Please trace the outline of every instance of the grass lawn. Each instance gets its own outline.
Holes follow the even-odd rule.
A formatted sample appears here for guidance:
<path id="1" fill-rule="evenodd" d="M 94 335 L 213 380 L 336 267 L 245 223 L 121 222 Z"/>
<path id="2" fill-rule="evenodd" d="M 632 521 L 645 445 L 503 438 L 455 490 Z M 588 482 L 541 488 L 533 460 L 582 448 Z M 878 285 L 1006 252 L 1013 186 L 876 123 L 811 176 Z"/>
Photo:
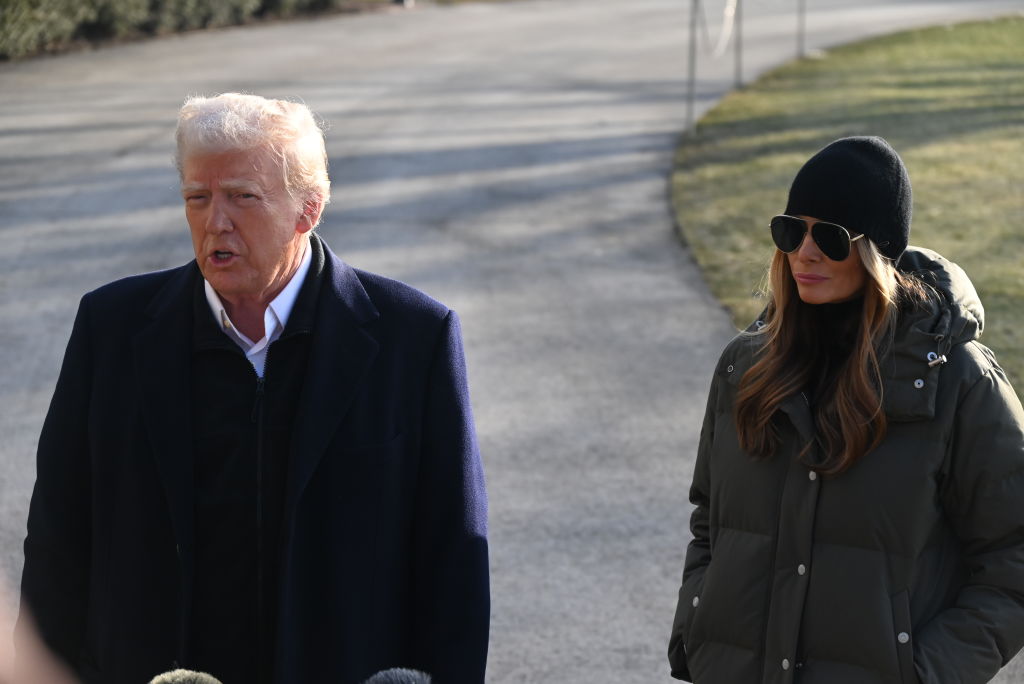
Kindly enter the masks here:
<path id="1" fill-rule="evenodd" d="M 712 291 L 731 312 L 737 327 L 745 327 L 764 306 L 759 292 L 772 250 L 767 219 L 784 210 L 790 181 L 805 160 L 830 141 L 848 135 L 882 135 L 898 150 L 908 167 L 914 191 L 914 218 L 910 243 L 932 248 L 965 268 L 979 292 L 986 311 L 983 341 L 995 351 L 1020 395 L 1024 389 L 1024 143 L 1024 16 L 902 33 L 845 46 L 780 67 L 743 90 L 729 95 L 704 117 L 679 147 L 672 182 L 673 203 L 680 232 L 701 266 Z"/>

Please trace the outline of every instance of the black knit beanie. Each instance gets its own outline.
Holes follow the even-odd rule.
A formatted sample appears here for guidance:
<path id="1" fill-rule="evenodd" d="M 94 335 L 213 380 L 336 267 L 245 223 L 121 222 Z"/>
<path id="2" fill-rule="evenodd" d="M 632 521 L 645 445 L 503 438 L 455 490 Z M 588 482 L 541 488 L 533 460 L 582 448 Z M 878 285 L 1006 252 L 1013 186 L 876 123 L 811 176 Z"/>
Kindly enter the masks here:
<path id="1" fill-rule="evenodd" d="M 912 213 L 912 190 L 907 170 L 895 150 L 881 137 L 850 137 L 836 140 L 815 154 L 799 171 L 792 184 L 785 213 L 789 215 L 803 215 L 844 226 L 853 233 L 864 233 L 887 258 L 898 259 L 908 244 Z"/>

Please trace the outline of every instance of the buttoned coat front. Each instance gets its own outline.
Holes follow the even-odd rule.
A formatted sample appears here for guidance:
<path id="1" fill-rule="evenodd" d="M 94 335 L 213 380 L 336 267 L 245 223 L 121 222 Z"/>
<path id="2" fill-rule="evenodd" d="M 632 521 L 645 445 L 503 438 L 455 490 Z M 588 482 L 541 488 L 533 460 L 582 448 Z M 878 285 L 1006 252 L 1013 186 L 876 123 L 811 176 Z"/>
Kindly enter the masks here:
<path id="1" fill-rule="evenodd" d="M 888 430 L 885 440 L 838 477 L 821 477 L 812 468 L 817 451 L 801 459 L 798 452 L 814 438 L 811 411 L 802 396 L 789 397 L 777 422 L 783 445 L 770 459 L 754 460 L 739 447 L 732 413 L 738 384 L 755 359 L 761 342 L 757 334 L 743 333 L 727 347 L 715 371 L 691 489 L 693 541 L 689 544 L 669 650 L 672 676 L 701 684 L 983 684 L 1024 645 L 1024 411 L 991 352 L 976 341 L 982 325 L 982 309 L 972 285 L 960 269 L 933 252 L 910 248 L 899 267 L 917 273 L 934 286 L 937 296 L 923 309 L 905 313 L 881 361 Z"/>
<path id="2" fill-rule="evenodd" d="M 488 642 L 489 603 L 485 492 L 469 404 L 458 320 L 453 312 L 406 285 L 348 267 L 325 247 L 324 277 L 317 302 L 309 365 L 298 407 L 286 485 L 275 681 L 281 684 L 353 684 L 380 670 L 400 666 L 426 670 L 444 684 L 482 683 Z M 187 666 L 195 525 L 188 371 L 195 281 L 201 277 L 194 262 L 177 269 L 124 279 L 83 297 L 39 445 L 38 472 L 29 515 L 22 593 L 46 642 L 88 682 L 139 684 L 176 665 Z"/>

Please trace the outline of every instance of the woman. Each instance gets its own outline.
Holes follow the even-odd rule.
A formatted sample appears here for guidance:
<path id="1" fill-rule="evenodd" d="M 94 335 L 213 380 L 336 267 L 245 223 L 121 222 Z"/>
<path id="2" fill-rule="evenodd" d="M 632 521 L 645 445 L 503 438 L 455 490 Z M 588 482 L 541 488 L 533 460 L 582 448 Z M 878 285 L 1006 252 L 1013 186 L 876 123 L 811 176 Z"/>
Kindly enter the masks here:
<path id="1" fill-rule="evenodd" d="M 786 212 L 770 221 L 776 248 L 770 271 L 770 302 L 763 316 L 725 349 L 713 378 L 691 489 L 693 541 L 689 545 L 669 648 L 672 676 L 701 684 L 797 683 L 804 684 L 987 683 L 1024 643 L 1024 410 L 991 352 L 978 342 L 984 312 L 973 286 L 960 268 L 931 251 L 908 247 L 912 191 L 903 161 L 883 139 L 843 138 L 824 148 L 805 164 L 792 183 Z"/>

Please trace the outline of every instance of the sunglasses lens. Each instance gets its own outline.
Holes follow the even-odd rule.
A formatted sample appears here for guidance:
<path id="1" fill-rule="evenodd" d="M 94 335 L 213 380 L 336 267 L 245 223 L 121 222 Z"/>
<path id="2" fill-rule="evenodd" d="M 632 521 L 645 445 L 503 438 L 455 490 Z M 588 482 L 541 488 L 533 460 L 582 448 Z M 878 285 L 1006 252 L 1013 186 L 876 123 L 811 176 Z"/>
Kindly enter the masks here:
<path id="1" fill-rule="evenodd" d="M 817 222 L 812 228 L 812 235 L 815 242 L 825 256 L 834 261 L 843 261 L 850 255 L 850 236 L 844 228 L 835 224 L 823 222 Z"/>
<path id="2" fill-rule="evenodd" d="M 772 237 L 775 244 L 781 252 L 790 253 L 797 249 L 802 242 L 806 229 L 806 224 L 802 219 L 781 215 L 773 217 L 770 224 Z"/>

